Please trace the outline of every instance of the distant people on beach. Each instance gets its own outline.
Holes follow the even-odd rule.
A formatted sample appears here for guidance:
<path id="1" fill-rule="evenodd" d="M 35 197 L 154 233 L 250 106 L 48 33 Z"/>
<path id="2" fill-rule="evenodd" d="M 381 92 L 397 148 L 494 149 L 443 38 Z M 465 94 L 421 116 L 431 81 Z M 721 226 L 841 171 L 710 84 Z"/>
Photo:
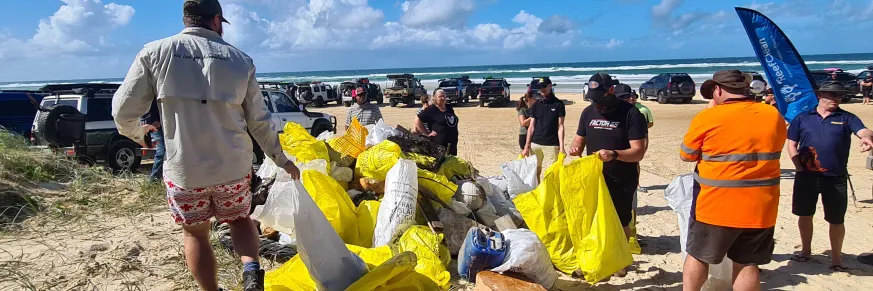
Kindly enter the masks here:
<path id="1" fill-rule="evenodd" d="M 421 95 L 420 101 L 422 106 L 418 109 L 415 115 L 416 117 L 422 113 L 422 111 L 423 111 L 431 105 L 430 101 L 431 97 L 427 94 L 426 93 Z M 421 134 L 425 134 L 430 131 L 430 129 L 427 124 L 423 124 L 425 131 L 423 132 L 419 132 L 418 128 L 415 124 L 415 121 L 413 121 L 412 132 L 414 133 Z"/>
<path id="2" fill-rule="evenodd" d="M 817 92 L 818 104 L 813 110 L 801 113 L 792 120 L 788 129 L 788 151 L 797 171 L 794 180 L 792 203 L 792 213 L 798 216 L 798 224 L 801 240 L 801 250 L 790 258 L 795 261 L 804 262 L 811 260 L 811 247 L 813 232 L 813 217 L 820 194 L 824 212 L 824 219 L 830 224 L 829 235 L 830 239 L 831 261 L 830 270 L 838 272 L 845 272 L 849 270 L 843 262 L 841 253 L 845 231 L 844 223 L 848 200 L 847 183 L 849 175 L 847 167 L 850 151 L 852 134 L 857 135 L 861 140 L 861 152 L 869 151 L 873 145 L 873 131 L 867 129 L 857 116 L 840 108 L 841 98 L 851 90 L 841 83 L 828 81 L 821 85 Z"/>
<path id="3" fill-rule="evenodd" d="M 160 120 L 160 112 L 158 108 L 158 102 L 156 98 L 151 102 L 151 106 L 148 112 L 143 119 L 143 125 L 152 125 L 155 129 L 155 131 L 150 132 L 151 141 L 155 147 L 154 162 L 148 179 L 153 182 L 163 181 L 163 164 L 166 151 L 162 126 Z"/>
<path id="4" fill-rule="evenodd" d="M 650 109 L 641 103 L 637 102 L 639 95 L 632 89 L 630 94 L 620 94 L 616 91 L 616 96 L 620 99 L 626 102 L 635 106 L 645 118 L 647 123 L 647 128 L 651 128 L 654 125 L 652 113 Z M 647 189 L 638 184 L 637 192 L 647 193 Z M 634 198 L 634 209 L 636 209 L 637 203 L 637 196 L 635 193 Z M 639 164 L 637 164 L 638 171 L 642 172 Z"/>
<path id="5" fill-rule="evenodd" d="M 547 77 L 536 80 L 534 86 L 538 87 L 542 98 L 536 102 L 529 110 L 531 119 L 528 128 L 527 138 L 524 149 L 522 151 L 522 156 L 536 155 L 538 163 L 538 175 L 542 175 L 542 167 L 549 166 L 556 161 L 559 153 L 564 153 L 564 121 L 566 113 L 565 106 L 562 100 L 558 99 L 555 95 L 552 89 L 552 81 Z"/>
<path id="6" fill-rule="evenodd" d="M 347 111 L 347 116 L 345 125 L 346 129 L 351 123 L 353 117 L 357 119 L 360 124 L 364 126 L 376 124 L 379 120 L 383 118 L 379 107 L 369 102 L 368 89 L 363 85 L 356 88 L 354 99 L 355 103 L 350 106 Z"/>
<path id="7" fill-rule="evenodd" d="M 596 155 L 604 162 L 602 173 L 626 237 L 631 238 L 630 224 L 633 218 L 634 198 L 636 194 L 640 174 L 638 164 L 644 156 L 647 149 L 647 140 L 648 128 L 646 118 L 636 107 L 621 99 L 632 95 L 632 89 L 627 84 L 620 84 L 606 73 L 599 73 L 592 76 L 588 81 L 589 86 L 586 96 L 592 103 L 584 109 L 580 117 L 577 131 L 570 147 L 570 156 L 580 156 L 585 149 L 588 155 Z M 617 274 L 622 277 L 627 272 L 623 270 Z"/>
<path id="8" fill-rule="evenodd" d="M 528 128 L 530 124 L 531 120 L 530 108 L 534 105 L 536 101 L 531 92 L 526 92 L 519 100 L 516 107 L 517 115 L 520 126 L 519 137 L 519 146 L 522 151 L 525 146 L 527 139 Z"/>
<path id="9" fill-rule="evenodd" d="M 447 104 L 446 94 L 442 89 L 437 89 L 433 96 L 433 104 L 421 112 L 416 119 L 416 128 L 435 143 L 445 147 L 447 150 L 447 154 L 457 155 L 457 150 L 459 138 L 458 124 L 459 120 L 454 111 L 452 106 Z"/>
<path id="10" fill-rule="evenodd" d="M 873 74 L 868 74 L 866 78 L 860 83 L 860 87 L 863 97 L 863 105 L 870 105 L 871 94 L 873 94 L 873 81 Z"/>
<path id="11" fill-rule="evenodd" d="M 695 197 L 688 230 L 687 253 L 683 270 L 683 290 L 700 290 L 707 279 L 709 266 L 721 263 L 725 255 L 733 261 L 733 290 L 761 290 L 758 266 L 770 263 L 775 246 L 774 235 L 779 199 L 779 189 L 781 173 L 779 160 L 787 134 L 783 116 L 774 107 L 757 102 L 747 95 L 749 85 L 739 70 L 728 70 L 715 73 L 711 79 L 704 82 L 699 90 L 705 99 L 712 99 L 716 105 L 699 113 L 693 118 L 679 150 L 681 160 L 696 163 L 694 190 Z"/>
<path id="12" fill-rule="evenodd" d="M 173 129 L 164 135 L 168 155 L 164 164 L 164 180 L 167 190 L 167 199 L 173 220 L 182 227 L 186 264 L 202 290 L 219 290 L 216 261 L 210 241 L 211 218 L 229 225 L 236 254 L 241 257 L 243 290 L 264 290 L 264 273 L 259 263 L 258 230 L 250 217 L 253 137 L 265 154 L 288 173 L 292 179 L 299 179 L 299 169 L 287 159 L 281 147 L 255 76 L 255 67 L 251 58 L 222 39 L 224 18 L 218 0 L 188 0 L 183 3 L 183 20 L 185 27 L 179 34 L 147 44 L 137 55 L 124 81 L 113 98 L 112 113 L 119 133 L 145 146 L 144 135 L 158 129 L 151 124 L 140 125 L 140 117 L 148 111 L 151 103 L 157 98 L 162 128 Z M 220 55 L 222 58 L 203 58 L 199 61 L 171 60 L 175 56 L 165 52 L 197 56 Z"/>

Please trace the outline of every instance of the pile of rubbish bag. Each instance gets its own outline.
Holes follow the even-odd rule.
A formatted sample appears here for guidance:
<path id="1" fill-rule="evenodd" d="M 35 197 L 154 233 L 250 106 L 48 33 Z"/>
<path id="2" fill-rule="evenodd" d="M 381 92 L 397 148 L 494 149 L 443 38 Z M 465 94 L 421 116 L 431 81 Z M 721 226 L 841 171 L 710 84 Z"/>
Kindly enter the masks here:
<path id="1" fill-rule="evenodd" d="M 284 152 L 301 170 L 301 180 L 295 180 L 267 159 L 257 173 L 258 186 L 252 189 L 255 195 L 252 217 L 272 239 L 296 253 L 288 260 L 289 251 L 280 252 L 284 265 L 266 275 L 266 290 L 447 290 L 451 287 L 449 271 L 452 256 L 457 256 L 457 268 L 474 281 L 476 271 L 486 271 L 518 273 L 550 289 L 558 278 L 554 267 L 566 273 L 581 269 L 589 282 L 596 282 L 632 263 L 630 244 L 624 235 L 600 173 L 601 162 L 595 158 L 583 158 L 564 166 L 563 156 L 550 167 L 541 183 L 537 181 L 536 157 L 523 157 L 503 164 L 500 176 L 484 177 L 467 161 L 438 150 L 439 146 L 379 121 L 367 129 L 354 118 L 347 132 L 341 136 L 328 133 L 313 138 L 298 124 L 288 123 L 280 137 Z"/>

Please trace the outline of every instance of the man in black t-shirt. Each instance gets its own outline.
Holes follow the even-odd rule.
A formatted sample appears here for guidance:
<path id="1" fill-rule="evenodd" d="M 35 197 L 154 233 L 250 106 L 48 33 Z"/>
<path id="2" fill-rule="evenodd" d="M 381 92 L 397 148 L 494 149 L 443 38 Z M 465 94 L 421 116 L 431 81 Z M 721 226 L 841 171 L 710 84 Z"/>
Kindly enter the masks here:
<path id="1" fill-rule="evenodd" d="M 548 77 L 539 78 L 537 85 L 543 98 L 537 101 L 530 109 L 531 121 L 528 127 L 527 140 L 521 155 L 527 156 L 532 153 L 537 156 L 538 166 L 538 174 L 542 174 L 542 168 L 547 167 L 556 161 L 559 152 L 564 152 L 564 120 L 566 113 L 564 103 L 553 94 L 552 89 L 552 83 Z"/>
<path id="2" fill-rule="evenodd" d="M 632 219 L 633 198 L 635 194 L 639 177 L 638 162 L 643 158 L 647 148 L 647 121 L 644 115 L 634 106 L 617 98 L 615 91 L 630 92 L 629 86 L 620 84 L 605 73 L 598 73 L 591 77 L 588 84 L 589 89 L 585 96 L 593 102 L 581 114 L 578 129 L 570 150 L 570 155 L 580 156 L 582 149 L 587 149 L 588 155 L 595 154 L 604 162 L 603 173 L 606 184 L 626 235 L 630 238 L 630 231 L 629 224 Z M 620 89 L 616 90 L 616 84 Z"/>

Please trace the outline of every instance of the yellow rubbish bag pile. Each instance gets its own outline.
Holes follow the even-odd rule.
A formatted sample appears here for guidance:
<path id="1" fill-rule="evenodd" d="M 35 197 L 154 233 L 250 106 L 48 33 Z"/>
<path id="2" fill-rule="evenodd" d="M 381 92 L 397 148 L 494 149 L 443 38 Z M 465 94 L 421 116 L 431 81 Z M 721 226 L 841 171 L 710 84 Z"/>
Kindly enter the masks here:
<path id="1" fill-rule="evenodd" d="M 319 159 L 329 162 L 330 159 L 327 147 L 324 142 L 319 141 L 308 132 L 300 124 L 289 122 L 283 127 L 283 133 L 279 135 L 280 141 L 283 151 L 297 158 L 297 162 L 304 164 L 314 160 Z"/>
<path id="2" fill-rule="evenodd" d="M 513 200 L 526 223 L 547 247 L 553 264 L 561 271 L 569 274 L 578 269 L 582 271 L 586 281 L 593 284 L 610 276 L 633 262 L 630 246 L 625 236 L 602 175 L 603 163 L 595 155 L 578 159 L 565 166 L 563 164 L 565 156 L 561 153 L 557 162 L 549 167 L 541 184 L 533 191 L 519 195 Z"/>

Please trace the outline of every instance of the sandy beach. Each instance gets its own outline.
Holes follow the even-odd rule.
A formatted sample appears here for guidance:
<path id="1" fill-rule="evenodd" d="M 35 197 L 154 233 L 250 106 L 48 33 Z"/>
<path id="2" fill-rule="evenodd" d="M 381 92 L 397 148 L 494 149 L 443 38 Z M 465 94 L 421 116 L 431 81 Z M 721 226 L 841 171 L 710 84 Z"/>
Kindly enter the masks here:
<path id="1" fill-rule="evenodd" d="M 120 290 L 144 285 L 149 290 L 190 290 L 196 288 L 192 278 L 184 269 L 180 229 L 172 224 L 168 211 L 160 204 L 156 211 L 122 218 L 97 212 L 81 221 L 73 221 L 63 225 L 28 225 L 31 229 L 40 228 L 44 231 L 22 233 L 0 233 L 0 273 L 9 280 L 0 279 L 0 290 L 25 289 L 16 278 L 27 277 L 36 282 L 58 282 L 56 288 L 65 289 Z M 694 165 L 679 161 L 678 146 L 693 116 L 706 107 L 706 102 L 698 97 L 690 104 L 658 104 L 654 102 L 643 102 L 654 112 L 655 124 L 650 131 L 650 146 L 642 165 L 641 184 L 649 189 L 648 193 L 639 193 L 639 235 L 648 242 L 641 255 L 634 256 L 634 269 L 624 278 L 614 277 L 595 286 L 564 276 L 560 278 L 554 290 L 680 290 L 682 277 L 682 259 L 679 242 L 679 229 L 676 216 L 663 198 L 663 190 L 676 175 L 692 170 Z M 798 263 L 787 259 L 801 247 L 795 217 L 790 212 L 794 168 L 785 150 L 782 156 L 783 177 L 776 234 L 776 248 L 772 263 L 762 266 L 763 290 L 873 290 L 873 267 L 859 264 L 854 257 L 873 249 L 868 233 L 873 225 L 873 193 L 871 187 L 873 172 L 864 168 L 864 154 L 858 153 L 856 138 L 849 165 L 858 201 L 856 206 L 849 202 L 846 224 L 847 233 L 843 250 L 846 264 L 851 269 L 850 273 L 832 273 L 829 269 L 827 226 L 822 217 L 820 204 L 816 215 L 812 262 Z M 481 108 L 471 104 L 454 108 L 460 119 L 460 137 L 459 156 L 470 161 L 485 175 L 499 174 L 499 164 L 517 158 L 520 151 L 517 144 L 518 127 L 514 108 Z M 580 94 L 562 93 L 558 97 L 573 103 L 567 105 L 566 140 L 570 141 L 576 130 L 580 113 L 587 105 Z M 388 124 L 410 127 L 417 108 L 390 108 L 386 106 L 381 109 Z M 863 106 L 857 100 L 842 107 L 856 114 L 869 126 L 873 125 L 873 106 Z M 309 109 L 335 115 L 341 121 L 345 119 L 346 107 L 333 106 Z M 239 280 L 236 270 L 222 270 L 219 274 L 223 283 Z M 121 199 L 136 192 L 117 193 Z M 277 264 L 264 263 L 266 268 L 278 268 Z M 220 254 L 219 261 L 233 259 Z"/>

